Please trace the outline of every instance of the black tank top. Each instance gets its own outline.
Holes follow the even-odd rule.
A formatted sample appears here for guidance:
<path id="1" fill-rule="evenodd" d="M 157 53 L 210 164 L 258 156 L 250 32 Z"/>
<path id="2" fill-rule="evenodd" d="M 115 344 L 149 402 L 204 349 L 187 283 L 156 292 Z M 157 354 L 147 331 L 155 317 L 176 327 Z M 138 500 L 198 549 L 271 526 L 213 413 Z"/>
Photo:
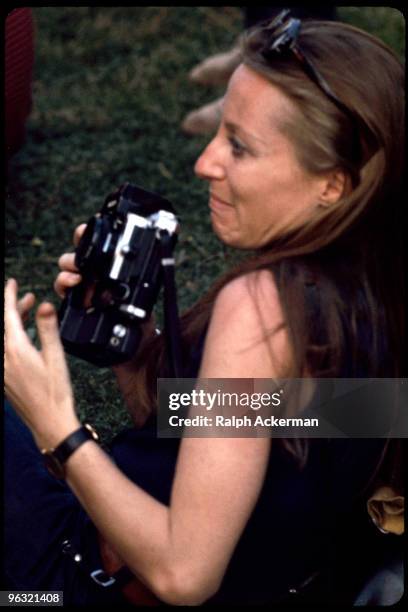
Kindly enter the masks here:
<path id="1" fill-rule="evenodd" d="M 272 444 L 266 475 L 258 501 L 234 552 L 219 590 L 205 605 L 218 604 L 260 604 L 296 601 L 326 602 L 330 603 L 351 602 L 370 567 L 369 559 L 373 557 L 372 540 L 382 536 L 372 525 L 366 510 L 364 490 L 381 458 L 385 442 L 381 439 L 311 439 L 306 466 L 301 471 L 297 462 L 281 444 Z M 153 417 L 142 430 L 128 430 L 117 437 L 112 447 L 112 453 L 120 468 L 135 482 L 165 504 L 169 503 L 180 439 L 156 439 L 156 424 Z M 189 364 L 184 376 L 194 378 L 198 374 L 205 338 L 205 332 L 195 347 L 191 348 Z M 312 302 L 314 288 L 309 293 Z"/>
<path id="2" fill-rule="evenodd" d="M 380 551 L 381 534 L 372 524 L 366 509 L 366 493 L 367 487 L 381 460 L 385 445 L 385 439 L 343 439 L 309 439 L 308 459 L 304 468 L 300 469 L 297 462 L 281 444 L 272 442 L 271 452 L 266 475 L 259 499 L 236 548 L 219 591 L 208 603 L 264 604 L 269 603 L 352 603 L 357 593 L 376 560 L 375 547 Z M 309 316 L 318 319 L 319 313 L 318 287 L 311 283 L 306 286 L 306 304 Z M 367 377 L 364 364 L 353 370 L 346 352 L 339 377 Z M 358 329 L 361 356 L 370 344 L 370 334 L 363 324 Z M 386 360 L 385 343 L 382 350 Z M 368 363 L 364 358 L 358 364 Z"/>

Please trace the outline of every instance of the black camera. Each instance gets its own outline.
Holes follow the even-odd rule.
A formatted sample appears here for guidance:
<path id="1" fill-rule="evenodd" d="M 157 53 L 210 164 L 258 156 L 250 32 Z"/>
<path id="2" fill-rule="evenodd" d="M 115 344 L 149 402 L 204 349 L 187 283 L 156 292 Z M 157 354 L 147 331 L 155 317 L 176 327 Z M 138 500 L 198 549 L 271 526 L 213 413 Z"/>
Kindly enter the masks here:
<path id="1" fill-rule="evenodd" d="M 108 196 L 101 210 L 90 219 L 76 250 L 75 263 L 82 277 L 82 283 L 68 291 L 59 311 L 60 336 L 65 349 L 69 353 L 104 368 L 127 361 L 135 354 L 142 335 L 140 324 L 148 319 L 156 302 L 163 280 L 163 266 L 175 264 L 172 254 L 176 241 L 178 223 L 173 207 L 169 201 L 158 195 L 126 182 L 114 193 Z"/>

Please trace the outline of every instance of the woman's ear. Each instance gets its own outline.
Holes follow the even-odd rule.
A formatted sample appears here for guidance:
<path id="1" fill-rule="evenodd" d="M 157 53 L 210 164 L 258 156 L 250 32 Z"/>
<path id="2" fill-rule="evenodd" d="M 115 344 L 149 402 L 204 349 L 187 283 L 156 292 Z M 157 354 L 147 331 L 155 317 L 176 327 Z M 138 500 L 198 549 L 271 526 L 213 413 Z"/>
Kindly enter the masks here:
<path id="1" fill-rule="evenodd" d="M 326 208 L 335 203 L 344 195 L 347 189 L 349 182 L 344 171 L 340 170 L 334 170 L 326 176 L 323 182 L 318 202 L 320 206 Z"/>

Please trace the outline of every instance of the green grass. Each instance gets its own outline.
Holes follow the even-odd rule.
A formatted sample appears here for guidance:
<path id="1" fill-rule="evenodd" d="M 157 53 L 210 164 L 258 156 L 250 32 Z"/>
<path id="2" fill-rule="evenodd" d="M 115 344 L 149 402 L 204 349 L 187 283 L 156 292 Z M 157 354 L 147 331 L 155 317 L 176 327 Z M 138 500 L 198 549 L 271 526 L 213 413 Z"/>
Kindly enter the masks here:
<path id="1" fill-rule="evenodd" d="M 173 202 L 181 220 L 182 230 L 177 250 L 179 299 L 181 310 L 191 304 L 226 266 L 223 248 L 211 233 L 207 207 L 207 187 L 193 176 L 194 162 L 208 139 L 204 137 L 187 138 L 179 129 L 180 121 L 188 111 L 215 98 L 217 91 L 192 85 L 186 78 L 190 69 L 208 55 L 229 48 L 242 28 L 242 11 L 236 7 L 118 7 L 40 7 L 33 9 L 36 25 L 36 58 L 33 93 L 34 103 L 28 126 L 26 143 L 10 164 L 6 198 L 6 276 L 16 276 L 22 290 L 34 290 L 38 298 L 59 302 L 52 289 L 59 255 L 70 248 L 73 228 L 99 209 L 106 195 L 118 185 L 127 180 L 163 194 Z M 105 441 L 129 421 L 109 370 L 97 369 L 84 362 L 69 358 L 78 410 L 99 428 Z M 381 7 L 346 7 L 339 10 L 340 18 L 366 29 L 382 38 L 404 57 L 404 18 L 396 9 Z M 32 318 L 28 325 L 32 335 L 34 331 Z"/>

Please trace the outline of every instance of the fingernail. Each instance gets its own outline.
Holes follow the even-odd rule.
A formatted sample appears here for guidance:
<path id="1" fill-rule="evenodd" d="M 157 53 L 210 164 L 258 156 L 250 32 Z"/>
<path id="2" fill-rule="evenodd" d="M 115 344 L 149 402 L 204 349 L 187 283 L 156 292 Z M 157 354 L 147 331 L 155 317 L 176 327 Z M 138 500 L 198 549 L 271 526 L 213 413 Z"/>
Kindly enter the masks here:
<path id="1" fill-rule="evenodd" d="M 47 302 L 43 302 L 41 306 L 41 309 L 40 314 L 43 316 L 47 316 L 51 315 L 55 313 L 55 310 L 52 304 Z"/>

